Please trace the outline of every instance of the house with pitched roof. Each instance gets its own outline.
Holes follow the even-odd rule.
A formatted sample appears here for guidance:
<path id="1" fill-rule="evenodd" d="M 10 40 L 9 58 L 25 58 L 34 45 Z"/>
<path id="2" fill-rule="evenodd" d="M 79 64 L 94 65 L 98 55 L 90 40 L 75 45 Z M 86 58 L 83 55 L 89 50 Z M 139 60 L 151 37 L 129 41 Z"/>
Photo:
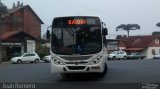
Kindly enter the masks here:
<path id="1" fill-rule="evenodd" d="M 145 54 L 147 60 L 148 59 L 152 59 L 154 54 L 160 53 L 160 35 L 147 35 L 143 36 L 131 36 L 128 38 L 121 39 L 119 45 L 118 43 L 119 49 L 121 49 L 127 52 L 128 53 L 137 52 L 141 52 Z"/>
<path id="2" fill-rule="evenodd" d="M 43 22 L 39 17 L 33 10 L 29 5 L 27 5 L 23 6 L 23 3 L 18 2 L 17 5 L 13 4 L 13 8 L 8 10 L 8 13 L 4 15 L 0 18 L 1 21 L 0 26 L 0 48 L 1 52 L 0 52 L 3 57 L 1 58 L 4 60 L 10 60 L 10 58 L 19 54 L 21 54 L 25 52 L 34 52 L 35 50 L 35 42 L 41 39 L 41 24 L 43 24 Z"/>

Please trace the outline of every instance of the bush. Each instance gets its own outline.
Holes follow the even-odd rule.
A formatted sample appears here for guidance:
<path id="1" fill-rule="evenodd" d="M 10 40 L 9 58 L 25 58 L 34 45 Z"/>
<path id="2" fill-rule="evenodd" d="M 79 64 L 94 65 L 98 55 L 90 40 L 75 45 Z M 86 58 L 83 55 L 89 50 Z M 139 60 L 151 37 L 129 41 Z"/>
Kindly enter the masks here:
<path id="1" fill-rule="evenodd" d="M 36 46 L 36 51 L 38 55 L 39 55 L 41 59 L 45 56 L 50 54 L 50 48 L 46 46 L 41 45 L 43 44 L 37 43 Z"/>

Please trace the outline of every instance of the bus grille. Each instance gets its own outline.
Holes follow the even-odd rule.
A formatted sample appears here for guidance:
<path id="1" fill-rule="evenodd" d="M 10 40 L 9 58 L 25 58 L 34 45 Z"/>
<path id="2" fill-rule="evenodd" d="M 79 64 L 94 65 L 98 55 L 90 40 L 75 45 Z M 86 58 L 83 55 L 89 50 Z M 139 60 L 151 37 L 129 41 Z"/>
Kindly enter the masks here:
<path id="1" fill-rule="evenodd" d="M 68 69 L 73 70 L 82 70 L 86 67 L 84 66 L 68 66 Z"/>
<path id="2" fill-rule="evenodd" d="M 64 62 L 67 64 L 87 64 L 89 62 Z"/>
<path id="3" fill-rule="evenodd" d="M 63 59 L 68 60 L 86 60 L 90 58 L 91 57 L 93 56 L 72 56 L 74 57 L 69 56 L 71 57 L 61 56 Z"/>

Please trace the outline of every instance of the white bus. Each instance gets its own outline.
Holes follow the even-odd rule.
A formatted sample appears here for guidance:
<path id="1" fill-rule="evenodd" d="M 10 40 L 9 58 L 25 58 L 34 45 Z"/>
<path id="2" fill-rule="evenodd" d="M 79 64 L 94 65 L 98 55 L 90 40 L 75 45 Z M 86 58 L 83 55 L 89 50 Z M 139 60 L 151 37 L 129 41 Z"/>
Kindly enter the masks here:
<path id="1" fill-rule="evenodd" d="M 54 73 L 59 73 L 63 76 L 61 77 L 65 77 L 71 73 L 98 73 L 102 76 L 104 76 L 106 74 L 107 70 L 107 55 L 106 40 L 106 36 L 108 33 L 107 28 L 105 28 L 105 24 L 102 22 L 101 21 L 99 17 L 91 16 L 71 16 L 69 17 L 58 17 L 54 18 L 52 25 L 51 38 L 51 64 L 51 72 Z"/>

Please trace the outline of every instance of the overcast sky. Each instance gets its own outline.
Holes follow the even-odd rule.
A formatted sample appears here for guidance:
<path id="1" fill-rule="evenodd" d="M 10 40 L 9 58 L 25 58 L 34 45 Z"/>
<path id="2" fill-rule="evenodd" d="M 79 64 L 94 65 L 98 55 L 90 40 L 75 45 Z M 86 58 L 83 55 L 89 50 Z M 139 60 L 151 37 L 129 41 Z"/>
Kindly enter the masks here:
<path id="1" fill-rule="evenodd" d="M 42 30 L 46 29 L 46 25 L 51 25 L 51 23 L 54 17 L 63 16 L 83 15 L 100 16 L 103 22 L 104 21 L 107 25 L 107 27 L 109 31 L 109 35 L 112 36 L 114 36 L 120 34 L 126 34 L 128 33 L 124 31 L 120 31 L 116 32 L 115 30 L 118 25 L 123 24 L 139 24 L 141 27 L 141 29 L 136 31 L 132 31 L 131 30 L 130 35 L 149 35 L 154 31 L 160 31 L 160 27 L 159 29 L 156 25 L 156 23 L 160 22 L 160 0 L 19 0 L 19 1 L 24 3 L 24 5 L 28 4 L 37 14 L 42 20 L 45 24 L 44 23 Z M 3 3 L 10 8 L 11 8 L 13 3 L 17 3 L 17 0 L 2 0 Z"/>

